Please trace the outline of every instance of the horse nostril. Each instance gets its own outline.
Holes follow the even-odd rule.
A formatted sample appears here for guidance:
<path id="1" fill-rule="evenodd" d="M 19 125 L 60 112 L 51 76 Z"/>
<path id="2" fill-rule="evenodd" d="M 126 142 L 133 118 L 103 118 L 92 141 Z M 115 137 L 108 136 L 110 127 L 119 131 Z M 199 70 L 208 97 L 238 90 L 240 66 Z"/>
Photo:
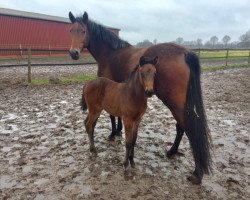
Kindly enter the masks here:
<path id="1" fill-rule="evenodd" d="M 70 50 L 69 52 L 72 59 L 77 60 L 79 59 L 79 52 L 75 50 Z"/>

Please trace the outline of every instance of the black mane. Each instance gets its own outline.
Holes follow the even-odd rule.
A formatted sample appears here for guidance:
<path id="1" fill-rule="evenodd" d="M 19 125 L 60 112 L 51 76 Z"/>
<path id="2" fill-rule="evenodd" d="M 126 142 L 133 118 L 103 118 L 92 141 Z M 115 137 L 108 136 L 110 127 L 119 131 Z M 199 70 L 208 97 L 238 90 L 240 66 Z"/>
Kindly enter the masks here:
<path id="1" fill-rule="evenodd" d="M 112 32 L 102 25 L 98 24 L 95 22 L 89 19 L 87 23 L 87 27 L 90 34 L 95 36 L 96 37 L 100 39 L 111 46 L 114 49 L 120 49 L 125 48 L 131 46 L 128 42 L 121 39 Z M 80 23 L 84 23 L 81 21 L 83 21 L 82 17 L 77 17 L 76 20 L 77 21 Z"/>

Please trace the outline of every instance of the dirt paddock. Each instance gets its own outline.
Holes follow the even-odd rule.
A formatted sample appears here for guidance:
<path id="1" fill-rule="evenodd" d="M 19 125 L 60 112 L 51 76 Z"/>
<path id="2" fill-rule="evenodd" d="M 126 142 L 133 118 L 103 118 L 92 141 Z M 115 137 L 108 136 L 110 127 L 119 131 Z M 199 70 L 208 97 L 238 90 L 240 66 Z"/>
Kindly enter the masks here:
<path id="1" fill-rule="evenodd" d="M 111 129 L 108 114 L 103 112 L 97 123 L 95 131 L 95 142 L 98 152 L 98 157 L 93 157 L 89 152 L 88 140 L 82 123 L 86 115 L 80 111 L 79 102 L 82 84 L 66 85 L 28 86 L 21 84 L 13 84 L 12 80 L 22 80 L 25 76 L 25 72 L 20 68 L 0 68 L 0 199 L 33 199 L 37 200 L 50 199 L 118 199 L 140 199 L 144 200 L 163 199 L 212 199 L 250 199 L 250 139 L 249 135 L 250 125 L 250 68 L 232 69 L 202 73 L 202 79 L 203 95 L 213 142 L 213 174 L 204 176 L 202 185 L 193 185 L 185 179 L 193 171 L 194 163 L 186 135 L 180 145 L 180 153 L 174 158 L 168 160 L 165 156 L 165 150 L 169 149 L 175 137 L 175 121 L 167 108 L 155 97 L 149 99 L 148 108 L 139 129 L 137 144 L 135 150 L 136 169 L 129 169 L 129 174 L 124 174 L 122 164 L 125 152 L 124 141 L 124 135 L 113 142 L 106 141 Z M 39 68 L 33 69 L 34 76 L 37 77 L 76 74 L 82 72 L 96 74 L 96 65 L 71 68 L 67 67 L 53 68 L 55 70 Z"/>

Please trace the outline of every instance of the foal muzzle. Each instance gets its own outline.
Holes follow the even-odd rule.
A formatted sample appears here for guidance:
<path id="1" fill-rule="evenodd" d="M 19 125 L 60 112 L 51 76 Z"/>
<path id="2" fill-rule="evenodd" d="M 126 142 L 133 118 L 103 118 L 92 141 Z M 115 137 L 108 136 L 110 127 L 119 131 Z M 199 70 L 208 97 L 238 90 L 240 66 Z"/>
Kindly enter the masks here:
<path id="1" fill-rule="evenodd" d="M 146 90 L 145 92 L 147 96 L 148 97 L 152 97 L 154 95 L 154 91 L 152 90 Z"/>

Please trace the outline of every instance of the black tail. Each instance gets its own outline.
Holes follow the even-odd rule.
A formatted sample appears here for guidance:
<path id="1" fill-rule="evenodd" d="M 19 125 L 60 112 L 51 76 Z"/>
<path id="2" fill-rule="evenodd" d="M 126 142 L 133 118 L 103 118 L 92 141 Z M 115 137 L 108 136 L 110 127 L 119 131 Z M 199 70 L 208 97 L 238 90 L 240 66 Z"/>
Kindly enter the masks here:
<path id="1" fill-rule="evenodd" d="M 82 97 L 80 101 L 80 105 L 82 110 L 85 111 L 87 110 L 87 105 L 85 100 L 84 93 L 85 85 L 83 88 Z"/>
<path id="2" fill-rule="evenodd" d="M 196 54 L 189 52 L 185 55 L 186 64 L 187 63 L 190 69 L 190 75 L 188 88 L 186 105 L 185 110 L 185 131 L 189 139 L 193 154 L 197 170 L 199 170 L 202 174 L 204 173 L 208 174 L 211 170 L 211 153 L 210 155 L 211 141 L 210 132 L 208 127 L 207 122 L 205 111 L 203 105 L 202 93 L 201 89 L 200 74 L 201 67 L 200 66 L 199 59 Z"/>

